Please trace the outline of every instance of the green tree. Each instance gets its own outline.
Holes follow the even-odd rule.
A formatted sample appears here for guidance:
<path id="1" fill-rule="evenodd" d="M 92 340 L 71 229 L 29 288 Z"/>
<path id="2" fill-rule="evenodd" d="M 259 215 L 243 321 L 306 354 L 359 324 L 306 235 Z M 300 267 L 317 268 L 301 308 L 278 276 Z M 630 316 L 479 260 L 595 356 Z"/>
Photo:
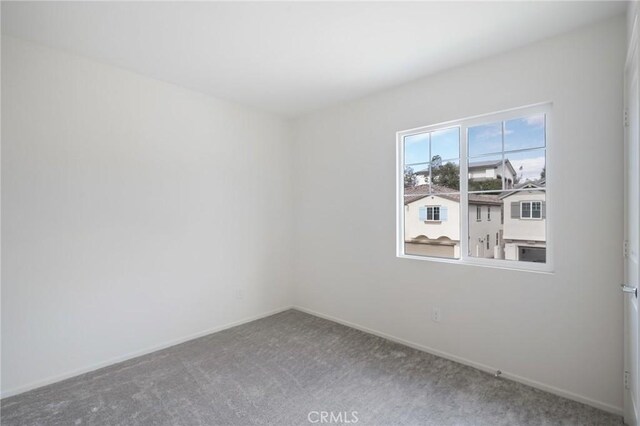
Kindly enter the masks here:
<path id="1" fill-rule="evenodd" d="M 412 167 L 406 166 L 404 172 L 404 187 L 407 188 L 411 188 L 415 187 L 417 180 L 416 176 Z"/>
<path id="2" fill-rule="evenodd" d="M 501 191 L 502 189 L 502 179 L 492 179 L 490 180 L 480 180 L 478 181 L 474 180 L 469 182 L 469 191 L 494 191 L 492 190 Z"/>
<path id="3" fill-rule="evenodd" d="M 459 190 L 460 186 L 460 175 L 459 166 L 454 163 L 449 162 L 445 164 L 441 164 L 438 166 L 434 166 L 432 170 L 432 175 L 433 183 L 439 185 L 452 189 Z"/>
<path id="4" fill-rule="evenodd" d="M 546 165 L 542 170 L 540 175 L 540 179 L 545 179 L 546 177 Z"/>

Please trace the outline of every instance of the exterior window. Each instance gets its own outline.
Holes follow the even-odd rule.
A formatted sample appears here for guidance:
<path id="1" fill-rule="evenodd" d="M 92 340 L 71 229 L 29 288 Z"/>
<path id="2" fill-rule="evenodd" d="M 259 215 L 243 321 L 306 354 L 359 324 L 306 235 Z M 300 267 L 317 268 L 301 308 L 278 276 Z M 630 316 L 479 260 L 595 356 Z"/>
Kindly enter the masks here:
<path id="1" fill-rule="evenodd" d="M 440 219 L 440 207 L 438 206 L 427 206 L 427 221 L 439 221 Z"/>
<path id="2" fill-rule="evenodd" d="M 464 263 L 547 271 L 552 270 L 547 222 L 548 218 L 546 162 L 550 105 L 541 105 L 465 119 L 398 132 L 398 255 L 402 257 L 451 259 Z M 484 223 L 482 217 L 485 207 L 487 216 Z"/>
<path id="3" fill-rule="evenodd" d="M 525 202 L 521 202 L 521 210 L 520 219 L 542 219 L 542 202 L 538 201 L 527 201 Z"/>

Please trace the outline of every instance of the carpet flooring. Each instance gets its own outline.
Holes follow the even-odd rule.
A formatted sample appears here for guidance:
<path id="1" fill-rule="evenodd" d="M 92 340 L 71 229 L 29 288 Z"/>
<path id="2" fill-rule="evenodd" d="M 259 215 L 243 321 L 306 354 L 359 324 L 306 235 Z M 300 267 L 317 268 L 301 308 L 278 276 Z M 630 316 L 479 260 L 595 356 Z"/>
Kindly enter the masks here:
<path id="1" fill-rule="evenodd" d="M 294 310 L 290 310 L 9 398 L 1 400 L 1 425 L 12 425 L 298 425 L 327 424 L 392 425 L 622 425 L 621 417 L 514 382 L 494 377 L 490 374 Z"/>

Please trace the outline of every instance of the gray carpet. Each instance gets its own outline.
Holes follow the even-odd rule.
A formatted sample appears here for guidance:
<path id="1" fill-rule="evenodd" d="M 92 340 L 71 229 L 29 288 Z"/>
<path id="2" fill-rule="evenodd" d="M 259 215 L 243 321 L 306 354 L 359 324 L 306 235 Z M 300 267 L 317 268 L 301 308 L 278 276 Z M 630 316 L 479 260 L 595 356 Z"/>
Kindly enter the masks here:
<path id="1" fill-rule="evenodd" d="M 257 424 L 286 425 L 321 424 L 322 411 L 327 412 L 325 421 L 364 425 L 618 425 L 623 423 L 620 417 L 513 382 L 434 356 L 325 320 L 291 310 L 29 392 L 2 400 L 2 425 L 249 425 Z"/>

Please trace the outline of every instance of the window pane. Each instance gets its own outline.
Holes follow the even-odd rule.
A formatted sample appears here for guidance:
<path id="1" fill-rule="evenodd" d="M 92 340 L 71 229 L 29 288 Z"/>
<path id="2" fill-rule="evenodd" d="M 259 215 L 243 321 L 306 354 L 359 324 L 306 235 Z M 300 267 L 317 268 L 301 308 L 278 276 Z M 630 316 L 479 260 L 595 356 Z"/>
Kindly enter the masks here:
<path id="1" fill-rule="evenodd" d="M 469 194 L 469 247 L 469 256 L 473 257 L 502 259 L 525 262 L 546 262 L 546 218 L 545 191 L 536 189 L 504 192 L 499 195 L 483 194 Z M 478 207 L 484 214 L 490 206 L 492 210 L 492 216 L 499 213 L 502 220 L 476 221 Z M 531 218 L 531 214 L 541 216 L 538 218 Z M 521 218 L 521 205 L 523 215 L 529 218 Z"/>
<path id="2" fill-rule="evenodd" d="M 502 179 L 504 175 L 503 171 L 502 154 L 470 159 L 468 165 L 469 178 L 468 183 L 468 191 L 500 191 L 503 187 Z"/>
<path id="3" fill-rule="evenodd" d="M 459 161 L 455 160 L 446 161 L 442 162 L 437 159 L 432 162 L 432 193 L 450 193 L 459 191 L 460 187 L 460 174 Z"/>
<path id="4" fill-rule="evenodd" d="M 532 204 L 531 202 L 532 210 L 531 217 L 534 218 L 540 219 L 541 217 L 541 203 L 539 202 L 533 202 Z"/>
<path id="5" fill-rule="evenodd" d="M 421 256 L 452 258 L 460 258 L 460 229 L 459 194 L 438 195 L 422 196 L 417 195 L 405 196 L 404 211 L 404 236 L 405 254 Z M 429 206 L 432 213 L 434 220 L 426 220 Z M 424 216 L 421 218 L 421 210 Z"/>
<path id="6" fill-rule="evenodd" d="M 468 156 L 472 157 L 485 154 L 496 153 L 500 153 L 502 150 L 502 122 L 496 122 L 498 123 L 487 124 L 468 128 Z"/>
<path id="7" fill-rule="evenodd" d="M 524 262 L 546 262 L 546 194 L 544 190 L 528 190 L 516 191 L 502 195 L 503 206 L 505 210 L 502 240 L 503 240 L 502 254 L 505 259 Z M 523 207 L 523 219 L 520 215 L 520 207 L 521 203 Z M 534 217 L 526 218 L 527 213 L 531 213 Z"/>
<path id="8" fill-rule="evenodd" d="M 432 161 L 438 159 L 443 160 L 454 159 L 458 159 L 460 155 L 459 152 L 459 127 L 447 129 L 433 132 L 431 135 L 431 153 Z"/>
<path id="9" fill-rule="evenodd" d="M 545 149 L 536 150 L 513 153 L 505 153 L 505 181 L 513 179 L 514 185 L 511 186 L 507 185 L 506 189 L 521 187 L 528 184 L 543 187 L 545 186 L 546 169 L 545 156 Z"/>
<path id="10" fill-rule="evenodd" d="M 540 114 L 527 117 L 510 120 L 505 122 L 504 149 L 506 151 L 539 148 L 545 147 L 545 114 Z"/>
<path id="11" fill-rule="evenodd" d="M 486 221 L 488 208 L 492 208 L 492 213 L 496 213 L 502 208 L 502 203 L 498 195 L 490 194 L 469 194 L 469 202 L 468 206 L 469 210 L 469 238 L 468 255 L 472 257 L 489 258 L 494 258 L 495 252 L 496 240 L 492 236 L 500 232 L 503 226 L 496 220 Z"/>
<path id="12" fill-rule="evenodd" d="M 423 133 L 421 134 L 413 135 L 404 137 L 404 165 L 409 165 L 421 163 L 429 163 L 429 133 Z"/>

